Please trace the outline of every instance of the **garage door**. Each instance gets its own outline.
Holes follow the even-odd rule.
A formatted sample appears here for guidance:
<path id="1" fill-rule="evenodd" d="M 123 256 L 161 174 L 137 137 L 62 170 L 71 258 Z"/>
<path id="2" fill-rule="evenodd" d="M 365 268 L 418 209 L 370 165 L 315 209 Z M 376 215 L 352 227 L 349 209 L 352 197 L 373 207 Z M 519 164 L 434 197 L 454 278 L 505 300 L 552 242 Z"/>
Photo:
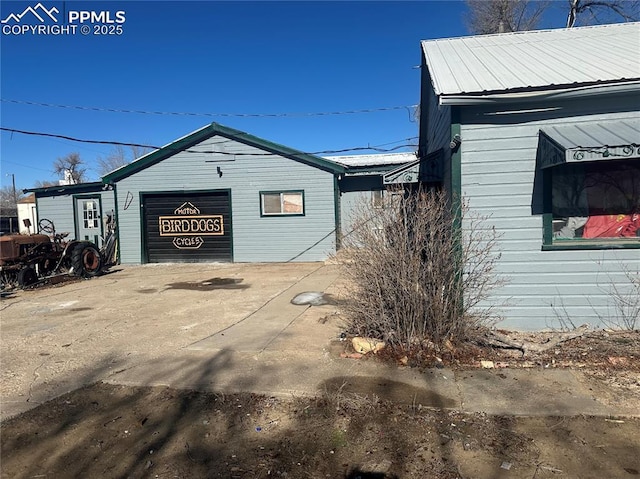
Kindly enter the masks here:
<path id="1" fill-rule="evenodd" d="M 220 192 L 165 194 L 144 194 L 142 198 L 145 254 L 146 261 L 151 263 L 172 262 L 202 262 L 217 261 L 228 262 L 232 261 L 232 241 L 230 195 L 229 190 Z"/>

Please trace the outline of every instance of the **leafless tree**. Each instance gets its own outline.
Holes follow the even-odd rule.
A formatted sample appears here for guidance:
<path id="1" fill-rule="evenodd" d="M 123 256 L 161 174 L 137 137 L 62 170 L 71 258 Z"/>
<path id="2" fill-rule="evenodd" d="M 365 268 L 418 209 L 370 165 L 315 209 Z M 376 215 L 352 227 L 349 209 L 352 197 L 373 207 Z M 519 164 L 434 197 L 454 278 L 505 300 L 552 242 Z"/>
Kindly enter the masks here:
<path id="1" fill-rule="evenodd" d="M 3 186 L 0 190 L 0 208 L 2 209 L 3 215 L 13 215 L 17 214 L 17 206 L 16 202 L 20 200 L 23 196 L 22 192 L 19 190 L 14 191 L 13 186 Z"/>
<path id="2" fill-rule="evenodd" d="M 355 215 L 354 230 L 343 238 L 343 248 L 337 256 L 349 280 L 348 299 L 344 306 L 350 333 L 383 340 L 392 346 L 411 351 L 428 344 L 440 346 L 449 341 L 455 342 L 467 339 L 477 326 L 489 323 L 497 317 L 494 303 L 490 305 L 489 294 L 503 282 L 494 272 L 499 256 L 496 250 L 498 236 L 495 230 L 486 224 L 485 218 L 473 215 L 465 203 L 458 212 L 453 211 L 445 193 L 423 191 L 407 194 L 402 190 L 384 196 L 382 205 L 363 200 Z"/>
<path id="3" fill-rule="evenodd" d="M 56 160 L 53 165 L 53 169 L 54 173 L 63 179 L 67 179 L 67 174 L 73 183 L 74 184 L 82 183 L 87 181 L 86 168 L 83 167 L 84 163 L 79 154 L 75 152 L 67 155 Z"/>
<path id="4" fill-rule="evenodd" d="M 570 28 L 578 25 L 599 24 L 609 23 L 622 20 L 626 22 L 629 21 L 636 21 L 640 16 L 640 2 L 636 0 L 569 0 L 569 12 L 566 27 Z"/>
<path id="5" fill-rule="evenodd" d="M 539 24 L 542 14 L 550 2 L 544 1 L 520 0 L 467 0 L 466 3 L 469 10 L 468 27 L 473 34 L 489 34 L 530 30 L 536 29 Z"/>
<path id="6" fill-rule="evenodd" d="M 130 146 L 128 150 L 121 145 L 117 145 L 113 149 L 111 153 L 105 158 L 98 157 L 97 159 L 100 175 L 105 175 L 119 168 L 128 164 L 149 152 L 151 149 L 137 146 Z"/>
<path id="7" fill-rule="evenodd" d="M 38 180 L 34 182 L 33 188 L 46 188 L 59 185 L 58 184 L 58 183 L 53 181 L 47 180 Z"/>
<path id="8" fill-rule="evenodd" d="M 543 14 L 550 6 L 552 2 L 545 0 L 466 0 L 469 13 L 467 24 L 469 31 L 474 34 L 488 34 L 532 30 L 538 28 Z M 637 21 L 640 17 L 640 0 L 567 0 L 568 19 L 567 17 L 566 28 L 583 25 L 612 23 L 622 21 Z"/>

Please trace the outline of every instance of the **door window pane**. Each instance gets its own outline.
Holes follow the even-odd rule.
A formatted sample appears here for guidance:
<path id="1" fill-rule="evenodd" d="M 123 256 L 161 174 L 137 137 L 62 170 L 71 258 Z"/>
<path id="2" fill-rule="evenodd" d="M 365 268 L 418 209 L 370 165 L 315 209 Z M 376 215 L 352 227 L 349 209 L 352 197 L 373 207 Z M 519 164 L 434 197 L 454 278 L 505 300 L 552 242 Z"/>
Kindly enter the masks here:
<path id="1" fill-rule="evenodd" d="M 83 201 L 83 227 L 86 229 L 91 229 L 98 228 L 99 225 L 98 220 L 97 201 Z"/>

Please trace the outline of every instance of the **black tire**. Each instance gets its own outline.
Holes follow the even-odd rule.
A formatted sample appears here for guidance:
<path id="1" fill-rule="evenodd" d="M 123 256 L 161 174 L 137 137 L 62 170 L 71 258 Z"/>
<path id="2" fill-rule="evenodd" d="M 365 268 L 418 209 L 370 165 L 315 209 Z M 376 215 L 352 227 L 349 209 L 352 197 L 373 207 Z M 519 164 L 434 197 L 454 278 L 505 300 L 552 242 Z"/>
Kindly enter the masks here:
<path id="1" fill-rule="evenodd" d="M 18 272 L 17 277 L 17 282 L 19 287 L 24 288 L 36 283 L 38 279 L 36 272 L 33 268 L 27 266 L 23 268 Z"/>
<path id="2" fill-rule="evenodd" d="M 80 243 L 74 247 L 71 258 L 71 262 L 74 275 L 84 277 L 93 277 L 98 275 L 101 273 L 103 265 L 103 260 L 97 248 L 93 244 L 85 243 Z"/>

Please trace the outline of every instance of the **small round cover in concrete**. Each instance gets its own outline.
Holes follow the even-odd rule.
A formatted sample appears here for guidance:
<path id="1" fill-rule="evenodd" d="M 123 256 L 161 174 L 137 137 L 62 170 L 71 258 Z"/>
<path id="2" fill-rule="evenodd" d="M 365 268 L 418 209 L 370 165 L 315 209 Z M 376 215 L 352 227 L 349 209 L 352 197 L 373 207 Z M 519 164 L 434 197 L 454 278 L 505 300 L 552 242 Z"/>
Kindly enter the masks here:
<path id="1" fill-rule="evenodd" d="M 292 304 L 299 305 L 306 305 L 319 306 L 324 305 L 329 303 L 324 299 L 324 293 L 320 292 L 304 292 L 295 296 L 291 301 Z"/>

